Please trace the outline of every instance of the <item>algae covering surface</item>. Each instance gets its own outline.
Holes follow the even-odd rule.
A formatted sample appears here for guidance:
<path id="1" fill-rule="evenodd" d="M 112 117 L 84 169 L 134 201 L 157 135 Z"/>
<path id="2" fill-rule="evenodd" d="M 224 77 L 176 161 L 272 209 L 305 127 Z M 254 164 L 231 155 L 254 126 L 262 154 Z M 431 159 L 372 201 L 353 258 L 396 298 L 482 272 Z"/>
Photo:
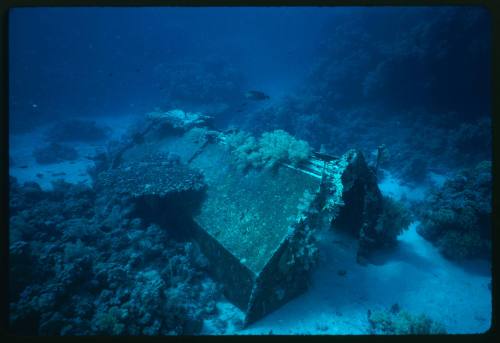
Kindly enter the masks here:
<path id="1" fill-rule="evenodd" d="M 283 166 L 276 170 L 250 170 L 246 173 L 238 171 L 232 164 L 231 154 L 218 144 L 211 144 L 205 148 L 203 152 L 192 161 L 191 166 L 201 169 L 208 185 L 206 198 L 201 207 L 200 212 L 194 220 L 253 272 L 259 274 L 288 233 L 291 227 L 298 221 L 299 207 L 305 193 L 316 193 L 319 189 L 319 180 Z"/>

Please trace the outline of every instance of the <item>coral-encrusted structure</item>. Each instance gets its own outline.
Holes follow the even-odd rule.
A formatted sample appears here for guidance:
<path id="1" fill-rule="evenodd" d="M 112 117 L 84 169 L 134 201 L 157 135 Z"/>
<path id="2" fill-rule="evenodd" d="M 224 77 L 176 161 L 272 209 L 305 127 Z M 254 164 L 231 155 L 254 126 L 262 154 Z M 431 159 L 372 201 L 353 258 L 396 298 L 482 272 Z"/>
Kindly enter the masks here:
<path id="1" fill-rule="evenodd" d="M 375 172 L 367 164 L 361 152 L 351 149 L 341 157 L 325 164 L 325 190 L 327 194 L 325 198 L 324 210 L 335 228 L 347 231 L 359 238 L 358 262 L 364 263 L 369 252 L 395 238 L 388 233 L 386 227 L 379 226 L 379 220 L 384 212 L 384 203 L 382 195 L 378 187 Z"/>
<path id="2" fill-rule="evenodd" d="M 226 297 L 246 313 L 246 324 L 254 322 L 307 289 L 308 275 L 317 260 L 318 253 L 313 232 L 326 222 L 335 226 L 347 227 L 360 237 L 360 253 L 376 245 L 384 237 L 375 231 L 376 221 L 382 210 L 382 198 L 373 172 L 366 164 L 360 151 L 352 150 L 339 158 L 316 153 L 311 158 L 296 165 L 281 163 L 278 168 L 253 169 L 241 171 L 225 141 L 225 134 L 205 127 L 193 127 L 193 116 L 181 116 L 176 110 L 148 118 L 154 122 L 135 143 L 120 151 L 119 163 L 100 176 L 113 184 L 116 190 L 121 182 L 127 191 L 148 199 L 148 207 L 157 211 L 147 211 L 149 219 L 161 223 L 167 221 L 174 222 L 181 212 L 165 201 L 170 191 L 179 192 L 174 187 L 166 186 L 174 176 L 169 175 L 168 162 L 150 162 L 143 167 L 144 156 L 167 153 L 185 168 L 185 176 L 197 180 L 195 169 L 203 174 L 204 187 L 195 188 L 204 192 L 202 196 L 196 198 L 198 202 L 178 226 L 182 234 L 197 242 L 209 260 L 211 274 L 223 284 Z M 188 122 L 183 126 L 182 117 Z"/>

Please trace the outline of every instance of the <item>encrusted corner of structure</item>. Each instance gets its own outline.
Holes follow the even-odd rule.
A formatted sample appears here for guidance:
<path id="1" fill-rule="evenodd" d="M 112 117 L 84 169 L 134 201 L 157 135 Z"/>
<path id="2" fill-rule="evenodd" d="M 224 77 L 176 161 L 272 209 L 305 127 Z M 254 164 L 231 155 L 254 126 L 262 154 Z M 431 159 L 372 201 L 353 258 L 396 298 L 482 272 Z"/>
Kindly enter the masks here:
<path id="1" fill-rule="evenodd" d="M 98 173 L 95 178 L 94 184 L 99 205 L 99 216 L 108 217 L 116 206 L 126 208 L 132 216 L 139 217 L 147 222 L 153 222 L 175 231 L 177 223 L 189 221 L 193 214 L 197 212 L 205 197 L 207 187 L 203 173 L 181 162 L 176 155 L 156 151 L 136 156 L 132 158 L 121 159 L 115 166 L 111 165 L 105 170 Z"/>
<path id="2" fill-rule="evenodd" d="M 188 188 L 199 189 L 204 187 L 203 176 L 200 172 L 190 168 L 186 165 L 182 164 L 176 156 L 168 153 L 159 153 L 144 154 L 141 159 L 137 160 L 123 162 L 117 168 L 111 169 L 100 174 L 98 181 L 100 185 L 107 186 L 121 186 L 122 190 L 130 194 L 138 196 L 146 194 L 156 194 L 160 195 L 177 190 L 181 191 Z"/>
<path id="3" fill-rule="evenodd" d="M 327 194 L 325 202 L 325 209 L 329 211 L 331 216 L 332 224 L 336 228 L 345 230 L 355 235 L 359 240 L 358 256 L 363 256 L 366 252 L 379 243 L 380 238 L 374 229 L 382 210 L 382 195 L 378 187 L 376 176 L 374 172 L 367 164 L 362 153 L 355 149 L 351 149 L 340 158 L 331 169 L 327 186 Z"/>
<path id="4" fill-rule="evenodd" d="M 263 270 L 257 277 L 250 299 L 245 319 L 245 325 L 249 325 L 262 317 L 278 308 L 307 289 L 309 281 L 309 275 L 313 268 L 318 262 L 319 253 L 314 234 L 314 229 L 310 224 L 309 219 L 301 219 L 294 226 L 290 228 L 290 233 L 285 239 Z"/>

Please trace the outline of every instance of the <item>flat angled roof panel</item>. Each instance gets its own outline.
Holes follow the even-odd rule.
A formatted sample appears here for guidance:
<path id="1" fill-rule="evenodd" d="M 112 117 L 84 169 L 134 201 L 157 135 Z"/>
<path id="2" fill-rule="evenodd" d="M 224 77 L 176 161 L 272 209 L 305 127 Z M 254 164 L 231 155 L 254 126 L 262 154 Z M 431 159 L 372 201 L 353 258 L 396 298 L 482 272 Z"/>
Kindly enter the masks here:
<path id="1" fill-rule="evenodd" d="M 255 273 L 259 273 L 271 257 L 288 233 L 290 225 L 296 223 L 299 212 L 298 206 L 305 191 L 313 193 L 319 191 L 320 180 L 283 166 L 277 170 L 251 170 L 246 174 L 231 168 L 230 157 L 222 146 L 213 145 L 207 148 L 196 158 L 192 161 L 191 166 L 200 168 L 204 173 L 208 184 L 207 195 L 199 214 L 195 216 L 195 221 L 217 240 L 246 266 Z"/>

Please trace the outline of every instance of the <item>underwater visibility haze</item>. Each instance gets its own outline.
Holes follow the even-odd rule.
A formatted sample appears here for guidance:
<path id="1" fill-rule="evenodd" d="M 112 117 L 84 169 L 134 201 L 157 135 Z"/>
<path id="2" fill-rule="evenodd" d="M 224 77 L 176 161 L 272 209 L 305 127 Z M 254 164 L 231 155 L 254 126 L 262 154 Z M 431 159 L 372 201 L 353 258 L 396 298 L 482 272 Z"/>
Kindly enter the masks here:
<path id="1" fill-rule="evenodd" d="M 377 334 L 381 335 L 483 333 L 490 328 L 492 315 L 491 276 L 492 147 L 491 124 L 491 19 L 486 9 L 478 7 L 258 7 L 52 8 L 13 8 L 9 17 L 9 331 L 17 335 L 132 335 Z"/>

